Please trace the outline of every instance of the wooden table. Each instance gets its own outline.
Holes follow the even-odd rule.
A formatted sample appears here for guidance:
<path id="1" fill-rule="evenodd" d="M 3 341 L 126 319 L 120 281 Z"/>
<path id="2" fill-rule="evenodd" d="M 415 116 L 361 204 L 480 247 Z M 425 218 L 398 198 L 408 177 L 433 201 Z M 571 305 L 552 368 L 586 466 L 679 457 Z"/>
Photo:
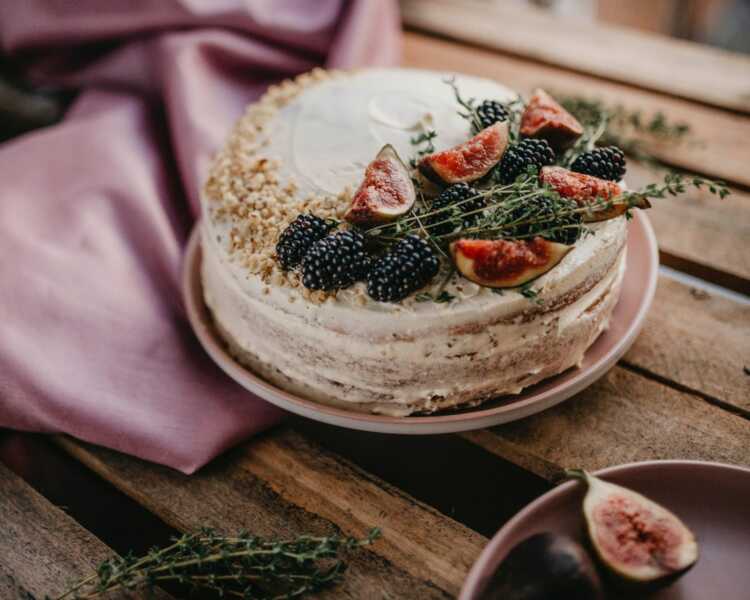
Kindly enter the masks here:
<path id="1" fill-rule="evenodd" d="M 735 292 L 728 294 L 661 274 L 656 299 L 641 336 L 620 363 L 596 384 L 568 402 L 519 422 L 460 435 L 408 438 L 345 431 L 297 419 L 241 445 L 191 477 L 71 439 L 9 434 L 0 440 L 0 450 L 14 446 L 13 456 L 29 456 L 0 469 L 0 598 L 20 596 L 24 590 L 39 597 L 56 592 L 112 551 L 143 550 L 153 543 L 164 543 L 174 531 L 208 525 L 230 530 L 245 528 L 262 535 L 286 536 L 303 532 L 341 532 L 360 537 L 375 525 L 385 533 L 375 545 L 356 554 L 344 583 L 323 596 L 354 598 L 444 598 L 456 596 L 468 571 L 488 539 L 515 511 L 549 488 L 565 467 L 597 468 L 644 459 L 687 458 L 750 465 L 750 304 L 740 296 L 750 291 L 750 59 L 644 34 L 554 23 L 528 17 L 489 16 L 479 11 L 457 16 L 451 3 L 422 0 L 405 2 L 405 66 L 459 71 L 494 78 L 525 93 L 538 84 L 561 91 L 585 94 L 689 122 L 700 145 L 652 146 L 652 152 L 675 166 L 728 180 L 734 194 L 724 201 L 696 192 L 658 203 L 650 214 L 657 232 L 662 264 Z M 629 177 L 636 185 L 653 175 L 634 164 Z M 514 26 L 497 27 L 512 18 Z"/>

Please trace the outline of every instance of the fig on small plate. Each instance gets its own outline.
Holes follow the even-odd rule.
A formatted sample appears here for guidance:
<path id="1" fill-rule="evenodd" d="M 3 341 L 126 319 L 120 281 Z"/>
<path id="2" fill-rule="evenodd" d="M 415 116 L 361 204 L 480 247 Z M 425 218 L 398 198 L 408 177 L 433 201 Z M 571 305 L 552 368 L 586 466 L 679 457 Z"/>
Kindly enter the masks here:
<path id="1" fill-rule="evenodd" d="M 618 202 L 617 198 L 622 192 L 621 187 L 615 182 L 580 173 L 574 172 L 559 166 L 546 166 L 541 169 L 539 177 L 540 181 L 551 186 L 560 196 L 574 200 L 581 206 L 592 206 L 592 210 L 583 214 L 583 220 L 587 222 L 593 222 L 606 220 L 614 218 L 624 213 L 630 205 L 626 202 Z M 644 209 L 650 208 L 650 204 L 646 198 L 639 198 L 639 202 L 635 206 Z M 601 201 L 608 201 L 605 206 L 596 207 L 592 205 Z"/>
<path id="2" fill-rule="evenodd" d="M 349 208 L 344 217 L 348 222 L 358 224 L 371 224 L 391 221 L 408 212 L 414 205 L 416 194 L 410 173 L 392 146 L 387 144 L 378 153 L 375 158 L 366 168 L 364 180 L 354 195 Z"/>
<path id="3" fill-rule="evenodd" d="M 596 554 L 604 566 L 622 582 L 652 587 L 671 582 L 692 567 L 698 559 L 698 545 L 693 534 L 677 516 L 659 504 L 629 489 L 604 481 L 585 472 L 576 470 L 568 472 L 569 476 L 581 479 L 587 484 L 588 490 L 583 502 L 583 510 L 589 538 Z"/>
<path id="4" fill-rule="evenodd" d="M 546 240 L 540 237 L 536 237 L 530 240 L 500 240 L 460 239 L 451 243 L 450 250 L 457 269 L 466 278 L 482 286 L 497 288 L 510 288 L 522 285 L 542 275 L 557 265 L 572 247 Z"/>
<path id="5" fill-rule="evenodd" d="M 482 600 L 604 600 L 601 582 L 593 563 L 582 546 L 567 536 L 546 532 L 533 535 L 514 546 L 485 586 L 478 598 Z"/>
<path id="6" fill-rule="evenodd" d="M 427 178 L 441 183 L 450 184 L 475 181 L 486 175 L 500 160 L 508 144 L 508 121 L 502 121 L 485 128 L 468 141 L 455 147 L 425 156 L 419 163 L 419 169 Z"/>
<path id="7" fill-rule="evenodd" d="M 533 94 L 522 115 L 520 130 L 522 136 L 546 139 L 555 150 L 559 150 L 569 146 L 584 132 L 580 123 L 553 98 L 545 91 L 541 89 L 536 89 Z"/>

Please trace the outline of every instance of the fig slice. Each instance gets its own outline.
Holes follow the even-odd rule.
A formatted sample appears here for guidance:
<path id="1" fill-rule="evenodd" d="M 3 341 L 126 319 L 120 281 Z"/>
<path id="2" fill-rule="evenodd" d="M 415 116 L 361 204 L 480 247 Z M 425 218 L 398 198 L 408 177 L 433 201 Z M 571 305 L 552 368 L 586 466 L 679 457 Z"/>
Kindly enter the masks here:
<path id="1" fill-rule="evenodd" d="M 581 545 L 567 536 L 548 532 L 535 534 L 525 539 L 512 548 L 478 596 L 479 600 L 604 600 L 603 588 L 598 574 L 592 560 Z"/>
<path id="2" fill-rule="evenodd" d="M 350 206 L 344 216 L 348 222 L 358 224 L 371 224 L 391 221 L 408 212 L 414 204 L 416 197 L 415 189 L 408 169 L 391 144 L 386 144 L 378 153 L 375 158 L 366 168 L 364 180 L 353 196 Z"/>
<path id="3" fill-rule="evenodd" d="M 662 506 L 640 494 L 624 487 L 602 480 L 584 471 L 573 470 L 567 472 L 570 477 L 582 479 L 589 487 L 583 502 L 583 511 L 590 541 L 600 561 L 613 574 L 626 583 L 654 586 L 672 581 L 692 567 L 698 559 L 698 546 L 693 534 L 677 516 Z"/>
<path id="4" fill-rule="evenodd" d="M 450 149 L 437 152 L 424 157 L 419 164 L 419 169 L 427 178 L 440 183 L 450 184 L 475 181 L 486 175 L 500 160 L 508 144 L 509 136 L 508 121 L 502 121 L 494 124 L 484 129 L 466 142 Z"/>
<path id="5" fill-rule="evenodd" d="M 542 275 L 557 265 L 572 247 L 546 240 L 540 237 L 536 237 L 530 240 L 500 240 L 460 239 L 451 243 L 450 250 L 457 269 L 466 278 L 482 286 L 497 288 L 510 288 L 522 285 Z"/>
<path id="6" fill-rule="evenodd" d="M 525 109 L 521 119 L 520 132 L 523 137 L 545 138 L 556 151 L 570 146 L 584 132 L 581 124 L 551 96 L 542 89 L 535 89 Z"/>
<path id="7" fill-rule="evenodd" d="M 638 198 L 637 204 L 634 205 L 624 201 L 618 201 L 617 196 L 621 195 L 622 189 L 616 182 L 605 180 L 589 175 L 574 172 L 559 166 L 546 166 L 541 169 L 539 177 L 540 181 L 551 186 L 560 196 L 571 199 L 581 206 L 593 205 L 602 200 L 611 201 L 605 206 L 592 206 L 592 210 L 582 215 L 585 222 L 593 222 L 611 219 L 623 214 L 630 207 L 635 206 L 642 209 L 648 209 L 651 205 L 646 198 Z"/>

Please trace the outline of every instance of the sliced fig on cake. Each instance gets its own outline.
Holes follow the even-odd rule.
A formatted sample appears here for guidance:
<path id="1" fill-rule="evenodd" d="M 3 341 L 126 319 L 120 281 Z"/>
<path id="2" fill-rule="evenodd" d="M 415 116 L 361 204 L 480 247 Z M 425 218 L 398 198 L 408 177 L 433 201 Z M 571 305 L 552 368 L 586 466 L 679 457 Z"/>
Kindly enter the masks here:
<path id="1" fill-rule="evenodd" d="M 348 222 L 358 224 L 371 224 L 391 221 L 407 213 L 414 205 L 416 194 L 409 171 L 392 146 L 387 144 L 380 150 L 375 158 L 366 168 L 364 180 L 353 196 L 350 206 L 344 217 Z"/>
<path id="2" fill-rule="evenodd" d="M 475 181 L 486 175 L 500 160 L 508 144 L 508 121 L 502 121 L 494 124 L 484 129 L 466 142 L 450 149 L 437 152 L 424 157 L 419 164 L 420 171 L 428 178 L 439 183 L 450 184 Z"/>
<path id="3" fill-rule="evenodd" d="M 622 192 L 621 187 L 615 182 L 576 172 L 557 166 L 546 166 L 541 169 L 539 178 L 541 182 L 550 185 L 560 196 L 574 200 L 580 206 L 589 206 L 592 210 L 583 214 L 583 220 L 587 222 L 601 221 L 613 218 L 622 214 L 630 207 L 636 207 L 646 209 L 651 206 L 647 199 L 643 197 L 635 197 L 635 203 L 617 200 Z"/>
<path id="4" fill-rule="evenodd" d="M 533 92 L 530 100 L 525 109 L 521 119 L 520 132 L 522 136 L 546 139 L 554 149 L 558 150 L 569 146 L 584 132 L 581 124 L 551 96 L 545 90 L 538 89 Z"/>
<path id="5" fill-rule="evenodd" d="M 583 471 L 571 470 L 567 475 L 583 480 L 589 488 L 583 502 L 583 510 L 590 542 L 598 558 L 611 574 L 624 583 L 652 588 L 671 582 L 691 568 L 698 561 L 699 549 L 693 534 L 679 518 L 663 506 L 630 489 L 602 480 Z"/>
<path id="6" fill-rule="evenodd" d="M 483 286 L 497 288 L 510 288 L 520 286 L 542 275 L 557 265 L 572 247 L 546 240 L 540 237 L 536 237 L 530 240 L 500 240 L 460 239 L 451 243 L 450 248 L 456 267 L 461 274 L 468 279 Z"/>

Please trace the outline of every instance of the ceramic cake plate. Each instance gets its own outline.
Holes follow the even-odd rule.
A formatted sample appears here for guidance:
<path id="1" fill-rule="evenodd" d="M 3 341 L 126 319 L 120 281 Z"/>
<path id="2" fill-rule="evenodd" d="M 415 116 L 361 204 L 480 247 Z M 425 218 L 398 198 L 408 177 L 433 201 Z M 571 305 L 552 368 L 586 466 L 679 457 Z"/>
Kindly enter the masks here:
<path id="1" fill-rule="evenodd" d="M 201 344 L 214 361 L 233 379 L 250 392 L 288 411 L 316 420 L 343 427 L 374 432 L 406 434 L 439 434 L 484 428 L 520 419 L 560 403 L 590 385 L 608 371 L 630 347 L 639 333 L 655 293 L 658 271 L 658 250 L 653 230 L 647 216 L 641 211 L 636 210 L 629 226 L 626 269 L 619 301 L 614 310 L 609 327 L 586 352 L 582 365 L 550 378 L 525 390 L 519 395 L 501 397 L 476 407 L 423 416 L 396 417 L 361 413 L 321 404 L 285 391 L 263 380 L 232 358 L 214 328 L 210 313 L 203 300 L 200 272 L 201 257 L 200 222 L 196 224 L 188 243 L 183 266 L 183 296 L 189 320 Z"/>

